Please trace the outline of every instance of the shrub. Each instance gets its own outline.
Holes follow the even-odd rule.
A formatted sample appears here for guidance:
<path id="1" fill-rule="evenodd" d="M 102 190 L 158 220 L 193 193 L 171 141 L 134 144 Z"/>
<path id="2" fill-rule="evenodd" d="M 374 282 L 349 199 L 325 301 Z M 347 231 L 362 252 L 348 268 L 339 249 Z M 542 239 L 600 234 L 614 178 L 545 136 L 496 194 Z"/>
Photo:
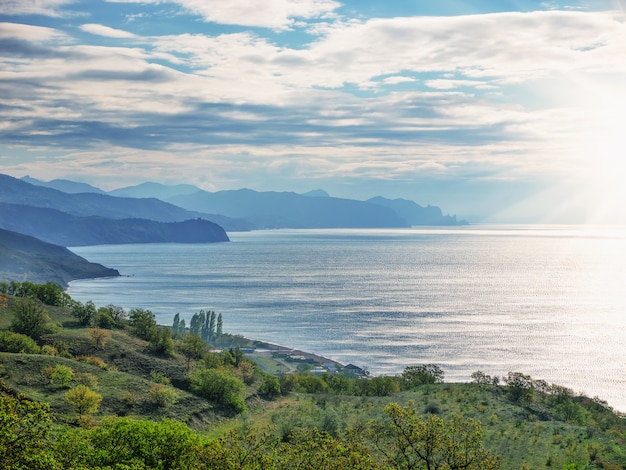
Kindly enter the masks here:
<path id="1" fill-rule="evenodd" d="M 55 365 L 57 366 L 44 368 L 42 372 L 43 375 L 48 378 L 51 385 L 61 388 L 69 388 L 70 385 L 73 379 L 74 373 L 70 367 L 60 364 Z"/>
<path id="2" fill-rule="evenodd" d="M 14 353 L 36 354 L 40 353 L 40 349 L 36 342 L 30 337 L 24 334 L 11 332 L 12 331 L 0 331 L 0 351 Z"/>
<path id="3" fill-rule="evenodd" d="M 170 378 L 169 378 L 163 373 L 162 372 L 153 370 L 150 374 L 151 379 L 155 384 L 169 385 L 171 382 Z"/>
<path id="4" fill-rule="evenodd" d="M 51 451 L 51 443 L 49 438 L 52 422 L 49 410 L 49 405 L 28 400 L 24 395 L 15 392 L 7 387 L 4 382 L 0 381 L 0 468 L 9 469 L 36 469 L 55 468 Z"/>
<path id="5" fill-rule="evenodd" d="M 156 384 L 150 388 L 148 395 L 149 397 L 149 402 L 155 406 L 160 408 L 164 408 L 172 406 L 176 401 L 177 397 L 175 391 L 170 387 L 168 387 L 162 384 Z"/>
<path id="6" fill-rule="evenodd" d="M 71 468 L 148 469 L 187 469 L 200 468 L 197 464 L 197 450 L 200 446 L 199 439 L 186 425 L 178 421 L 168 420 L 157 422 L 146 420 L 134 420 L 126 418 L 117 419 L 107 419 L 99 426 L 87 432 L 88 446 L 84 446 L 90 449 L 82 455 L 78 455 L 73 462 L 67 462 L 66 467 Z"/>
<path id="7" fill-rule="evenodd" d="M 99 309 L 96 313 L 93 319 L 93 324 L 99 328 L 110 329 L 116 325 L 115 321 L 107 311 Z"/>
<path id="8" fill-rule="evenodd" d="M 90 414 L 97 412 L 103 396 L 93 391 L 85 385 L 79 385 L 74 388 L 66 392 L 64 397 L 66 402 L 72 406 L 79 415 Z"/>
<path id="9" fill-rule="evenodd" d="M 57 356 L 58 355 L 58 351 L 57 350 L 54 346 L 50 345 L 45 345 L 41 347 L 41 353 L 45 355 L 53 356 Z"/>
<path id="10" fill-rule="evenodd" d="M 175 357 L 174 348 L 174 344 L 171 329 L 167 328 L 160 327 L 155 329 L 153 334 L 149 341 L 149 348 L 153 353 L 161 355 L 168 357 Z"/>
<path id="11" fill-rule="evenodd" d="M 101 368 L 102 369 L 108 369 L 108 366 L 102 358 L 95 356 L 80 356 L 76 358 L 79 361 L 84 362 Z"/>
<path id="12" fill-rule="evenodd" d="M 93 374 L 86 372 L 76 372 L 74 375 L 74 381 L 78 384 L 87 386 L 93 388 L 97 386 L 98 382 L 97 377 Z"/>
<path id="13" fill-rule="evenodd" d="M 241 413 L 246 409 L 245 404 L 245 386 L 241 380 L 234 376 L 224 371 L 213 369 L 203 369 L 195 371 L 190 377 L 191 387 L 192 392 L 199 396 L 206 398 L 223 406 L 237 413 Z"/>
<path id="14" fill-rule="evenodd" d="M 258 393 L 263 396 L 269 399 L 273 399 L 281 394 L 281 390 L 280 383 L 277 377 L 269 375 L 266 375 L 258 389 Z"/>
<path id="15" fill-rule="evenodd" d="M 107 343 L 111 336 L 110 332 L 104 329 L 100 328 L 91 328 L 86 332 L 93 343 L 96 349 L 104 349 Z"/>

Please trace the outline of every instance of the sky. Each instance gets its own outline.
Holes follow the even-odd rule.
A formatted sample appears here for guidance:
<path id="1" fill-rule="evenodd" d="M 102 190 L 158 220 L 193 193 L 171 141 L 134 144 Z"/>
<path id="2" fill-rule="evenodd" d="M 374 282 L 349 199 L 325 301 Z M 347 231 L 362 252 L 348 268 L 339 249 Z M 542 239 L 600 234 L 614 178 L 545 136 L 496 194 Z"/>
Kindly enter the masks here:
<path id="1" fill-rule="evenodd" d="M 190 183 L 210 191 L 244 188 L 302 192 L 323 188 L 333 196 L 366 199 L 378 195 L 436 205 L 471 222 L 626 223 L 626 8 L 626 0 L 529 1 L 525 0 L 0 0 L 0 173 L 50 180 L 60 178 L 86 182 L 107 190 L 152 181 L 168 184 Z"/>

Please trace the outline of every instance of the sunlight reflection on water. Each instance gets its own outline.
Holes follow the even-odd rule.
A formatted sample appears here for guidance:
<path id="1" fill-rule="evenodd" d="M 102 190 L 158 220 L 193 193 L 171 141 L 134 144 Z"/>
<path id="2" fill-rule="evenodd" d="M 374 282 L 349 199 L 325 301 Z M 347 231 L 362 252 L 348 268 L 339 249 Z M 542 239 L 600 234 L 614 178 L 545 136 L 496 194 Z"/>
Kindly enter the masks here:
<path id="1" fill-rule="evenodd" d="M 170 324 L 175 312 L 188 320 L 200 308 L 223 312 L 226 331 L 319 353 L 344 363 L 355 363 L 379 374 L 398 374 L 407 364 L 438 363 L 445 371 L 447 381 L 469 381 L 471 372 L 480 369 L 494 376 L 516 370 L 605 399 L 613 406 L 626 412 L 626 231 L 622 229 L 539 226 L 474 226 L 454 228 L 383 230 L 284 230 L 230 234 L 232 243 L 203 245 L 134 245 L 83 247 L 73 250 L 90 260 L 118 269 L 127 277 L 74 282 L 68 291 L 76 300 L 152 309 L 160 323 Z"/>

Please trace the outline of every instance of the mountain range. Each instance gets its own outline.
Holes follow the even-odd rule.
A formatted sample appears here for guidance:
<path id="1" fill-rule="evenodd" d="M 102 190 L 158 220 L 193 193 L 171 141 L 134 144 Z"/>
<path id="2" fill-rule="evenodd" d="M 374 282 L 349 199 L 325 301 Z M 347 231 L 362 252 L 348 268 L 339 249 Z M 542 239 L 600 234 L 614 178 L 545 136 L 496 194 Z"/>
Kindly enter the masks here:
<path id="1" fill-rule="evenodd" d="M 228 231 L 286 228 L 382 228 L 433 225 L 465 225 L 466 221 L 458 221 L 455 216 L 444 215 L 439 207 L 433 206 L 424 207 L 412 201 L 404 199 L 388 199 L 380 196 L 364 201 L 332 197 L 324 190 L 316 190 L 303 194 L 291 192 L 262 192 L 245 189 L 208 192 L 189 184 L 173 185 L 164 185 L 152 182 L 148 182 L 137 185 L 121 188 L 105 193 L 119 198 L 156 199 L 186 210 L 193 216 L 201 216 L 222 225 Z M 66 180 L 41 181 L 25 176 L 22 180 L 40 186 L 72 192 L 83 190 L 99 194 L 105 194 L 102 190 L 91 186 Z M 234 227 L 234 220 L 240 225 Z M 224 217 L 225 221 L 215 217 Z"/>
<path id="2" fill-rule="evenodd" d="M 418 225 L 461 225 L 467 222 L 457 220 L 455 216 L 444 215 L 439 207 L 431 206 L 423 207 L 412 201 L 401 199 L 390 200 L 379 196 L 366 201 L 332 197 L 321 189 L 302 194 L 291 192 L 262 192 L 246 189 L 207 192 L 192 185 L 165 185 L 149 182 L 108 192 L 88 184 L 60 179 L 45 182 L 27 176 L 19 179 L 0 173 L 0 229 L 36 238 L 59 247 L 103 244 L 172 242 L 183 243 L 204 243 L 229 241 L 227 231 L 245 231 L 258 229 L 303 228 L 394 228 Z M 20 253 L 8 246 L 3 249 L 5 258 L 19 268 L 13 272 L 33 272 L 40 263 L 30 259 L 30 268 L 25 268 L 26 260 L 23 249 Z M 58 253 L 58 248 L 49 248 L 49 254 Z M 67 275 L 53 277 L 67 282 Z M 18 266 L 16 259 L 22 260 L 22 267 Z M 0 273 L 7 273 L 2 264 Z M 38 254 L 46 250 L 40 247 Z"/>

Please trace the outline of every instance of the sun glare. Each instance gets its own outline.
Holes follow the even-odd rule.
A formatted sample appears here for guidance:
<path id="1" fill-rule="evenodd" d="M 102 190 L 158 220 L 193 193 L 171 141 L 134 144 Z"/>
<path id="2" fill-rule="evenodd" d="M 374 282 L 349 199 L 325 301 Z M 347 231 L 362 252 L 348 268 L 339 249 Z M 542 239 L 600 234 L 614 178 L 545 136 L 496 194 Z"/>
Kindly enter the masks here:
<path id="1" fill-rule="evenodd" d="M 623 214 L 623 209 L 626 205 L 626 127 L 626 96 L 622 94 L 606 92 L 599 100 L 586 107 L 589 120 L 589 127 L 581 131 L 581 140 L 579 160 L 581 162 L 577 172 L 579 176 L 581 195 L 586 198 L 589 205 L 589 218 L 588 223 L 615 223 L 626 224 L 626 218 Z"/>

